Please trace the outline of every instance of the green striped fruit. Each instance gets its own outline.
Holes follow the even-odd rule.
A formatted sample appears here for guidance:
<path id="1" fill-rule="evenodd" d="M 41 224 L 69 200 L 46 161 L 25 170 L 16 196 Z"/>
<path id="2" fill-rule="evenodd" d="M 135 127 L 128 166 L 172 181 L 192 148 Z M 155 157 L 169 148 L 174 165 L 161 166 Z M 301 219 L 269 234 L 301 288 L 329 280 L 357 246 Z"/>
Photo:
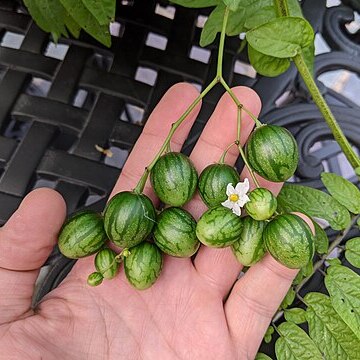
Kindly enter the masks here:
<path id="1" fill-rule="evenodd" d="M 87 281 L 88 285 L 93 286 L 93 287 L 97 286 L 101 284 L 104 278 L 101 273 L 97 272 L 92 272 L 88 277 Z"/>
<path id="2" fill-rule="evenodd" d="M 232 244 L 240 237 L 243 225 L 241 218 L 236 215 L 229 209 L 222 206 L 218 206 L 208 210 L 202 215 L 197 224 L 196 229 L 196 234 L 199 240 L 206 246 L 220 248 L 226 247 Z"/>
<path id="3" fill-rule="evenodd" d="M 289 268 L 299 269 L 308 264 L 312 259 L 315 251 L 313 237 L 311 230 L 307 223 L 298 216 L 293 214 L 285 214 L 283 215 L 279 215 L 269 222 L 265 228 L 263 234 L 264 241 L 266 248 L 273 257 L 279 262 Z"/>
<path id="4" fill-rule="evenodd" d="M 275 182 L 281 182 L 286 180 L 292 176 L 297 168 L 299 157 L 297 144 L 291 133 L 286 129 L 282 127 L 274 125 L 265 125 L 256 129 L 249 137 L 246 147 L 246 155 L 249 163 L 253 170 L 254 170 L 265 179 Z"/>
<path id="5" fill-rule="evenodd" d="M 109 248 L 104 248 L 99 251 L 96 256 L 94 261 L 96 270 L 106 279 L 111 279 L 115 277 L 116 276 L 119 269 L 120 264 L 116 261 L 116 256 L 117 256 L 116 252 Z"/>
<path id="6" fill-rule="evenodd" d="M 153 232 L 154 239 L 157 246 L 166 254 L 177 257 L 190 257 L 198 250 L 200 243 L 196 236 L 196 222 L 190 213 L 183 209 L 175 207 L 171 207 L 164 210 L 159 216 Z"/>
<path id="7" fill-rule="evenodd" d="M 204 169 L 200 175 L 198 185 L 199 192 L 201 197 L 205 204 L 209 207 L 214 207 L 219 205 L 227 199 L 226 190 L 228 184 L 231 183 L 235 187 L 240 180 L 239 175 L 235 168 L 226 164 L 211 164 Z"/>
<path id="8" fill-rule="evenodd" d="M 252 218 L 248 216 L 243 219 L 243 228 L 239 239 L 234 242 L 231 246 L 233 252 L 237 259 L 242 265 L 247 266 L 252 266 L 257 262 L 264 256 L 265 252 L 265 247 L 263 239 L 263 231 L 265 227 L 266 223 L 265 221 L 257 221 Z"/>
<path id="9" fill-rule="evenodd" d="M 118 246 L 122 248 L 135 246 L 147 238 L 150 234 L 155 223 L 156 215 L 154 207 L 150 199 L 145 194 L 137 194 L 133 192 L 125 191 L 119 193 L 112 198 L 107 205 L 104 212 L 104 228 L 110 240 Z"/>
<path id="10" fill-rule="evenodd" d="M 256 188 L 248 194 L 250 201 L 245 204 L 245 208 L 247 212 L 253 219 L 258 220 L 267 220 L 273 215 L 276 210 L 277 206 L 277 200 L 275 196 L 268 189 L 262 188 Z"/>
<path id="11" fill-rule="evenodd" d="M 126 276 L 132 286 L 139 290 L 143 290 L 148 288 L 153 285 L 159 276 L 162 269 L 163 261 L 161 252 L 155 244 L 145 241 L 130 249 L 130 254 L 124 258 L 124 268 Z"/>
<path id="12" fill-rule="evenodd" d="M 188 157 L 180 153 L 170 152 L 159 158 L 150 173 L 150 178 L 152 186 L 156 194 L 163 203 L 173 206 L 181 206 L 188 202 L 192 197 L 196 189 L 198 177 L 195 167 Z"/>
<path id="13" fill-rule="evenodd" d="M 58 238 L 58 246 L 61 253 L 65 256 L 72 259 L 76 259 L 88 256 L 95 253 L 104 245 L 107 240 L 107 236 L 105 232 L 103 218 L 95 212 L 86 210 L 84 211 L 78 212 L 71 216 L 63 225 Z"/>

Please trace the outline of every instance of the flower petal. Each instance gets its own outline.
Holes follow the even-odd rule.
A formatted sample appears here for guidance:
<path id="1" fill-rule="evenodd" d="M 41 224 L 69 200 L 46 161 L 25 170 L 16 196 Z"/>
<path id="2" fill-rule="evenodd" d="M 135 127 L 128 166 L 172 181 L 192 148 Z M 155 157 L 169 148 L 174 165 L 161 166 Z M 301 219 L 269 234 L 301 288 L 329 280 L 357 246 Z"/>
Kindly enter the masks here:
<path id="1" fill-rule="evenodd" d="M 227 200 L 223 202 L 220 204 L 227 208 L 232 209 L 234 204 L 235 203 L 229 200 Z"/>
<path id="2" fill-rule="evenodd" d="M 235 190 L 240 197 L 248 192 L 250 187 L 248 178 L 246 178 L 245 177 L 244 182 L 240 182 L 236 185 Z"/>
<path id="3" fill-rule="evenodd" d="M 241 208 L 242 207 L 246 204 L 246 203 L 250 201 L 250 198 L 245 194 L 241 196 L 237 202 Z"/>
<path id="4" fill-rule="evenodd" d="M 244 181 L 244 188 L 246 194 L 249 190 L 250 188 L 250 186 L 248 178 L 245 178 Z"/>
<path id="5" fill-rule="evenodd" d="M 240 206 L 236 203 L 234 203 L 233 207 L 232 212 L 238 216 L 242 215 L 241 214 L 241 210 Z"/>
<path id="6" fill-rule="evenodd" d="M 226 193 L 227 196 L 230 196 L 231 194 L 235 194 L 236 192 L 232 184 L 233 183 L 229 183 L 227 186 Z"/>

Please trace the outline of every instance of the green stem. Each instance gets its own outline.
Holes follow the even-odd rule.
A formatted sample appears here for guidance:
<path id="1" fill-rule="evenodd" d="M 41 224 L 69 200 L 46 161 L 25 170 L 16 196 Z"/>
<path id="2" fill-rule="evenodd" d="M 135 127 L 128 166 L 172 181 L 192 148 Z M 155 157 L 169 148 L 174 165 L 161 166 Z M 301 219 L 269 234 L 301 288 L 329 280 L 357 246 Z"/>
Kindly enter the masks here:
<path id="1" fill-rule="evenodd" d="M 238 145 L 242 143 L 240 141 L 241 133 L 241 129 L 242 107 L 238 107 L 237 110 L 237 139 Z"/>
<path id="2" fill-rule="evenodd" d="M 224 164 L 225 160 L 225 158 L 228 152 L 233 145 L 237 144 L 237 142 L 232 142 L 234 143 L 229 144 L 223 153 L 220 159 L 219 160 L 219 164 Z"/>
<path id="3" fill-rule="evenodd" d="M 313 99 L 323 116 L 327 124 L 331 130 L 335 139 L 341 148 L 351 165 L 355 169 L 360 166 L 360 158 L 356 154 L 349 143 L 341 129 L 328 105 L 319 90 L 306 64 L 302 53 L 295 55 L 293 60 L 309 91 Z"/>
<path id="4" fill-rule="evenodd" d="M 226 7 L 224 15 L 221 33 L 220 38 L 219 48 L 217 66 L 217 71 L 216 76 L 218 80 L 222 78 L 223 59 L 224 47 L 226 31 L 227 21 L 228 21 L 229 9 L 230 8 Z"/>
<path id="5" fill-rule="evenodd" d="M 290 16 L 287 0 L 276 0 L 274 1 L 276 10 L 279 17 L 283 17 Z"/>
<path id="6" fill-rule="evenodd" d="M 99 273 L 102 275 L 112 268 L 112 266 L 116 263 L 120 263 L 123 261 L 124 257 L 128 256 L 130 253 L 129 249 L 128 248 L 124 248 L 120 253 L 116 255 L 114 259 L 109 266 Z"/>
<path id="7" fill-rule="evenodd" d="M 252 178 L 255 185 L 259 188 L 261 186 L 256 178 L 254 173 L 248 162 L 243 150 L 240 142 L 241 122 L 241 115 L 242 107 L 238 106 L 237 111 L 237 131 L 238 135 L 237 139 L 237 143 L 240 154 Z"/>
<path id="8" fill-rule="evenodd" d="M 331 110 L 326 102 L 317 86 L 315 81 L 305 62 L 302 52 L 301 52 L 292 58 L 314 101 L 329 127 L 330 128 L 335 139 L 341 148 L 352 167 L 356 169 L 360 167 L 360 159 L 356 154 L 349 143 L 336 120 Z M 280 17 L 289 16 L 288 4 L 287 0 L 274 0 L 274 2 L 277 12 Z"/>
<path id="9" fill-rule="evenodd" d="M 220 82 L 223 86 L 232 99 L 238 107 L 243 109 L 251 118 L 254 121 L 256 125 L 256 127 L 260 127 L 264 125 L 260 122 L 260 121 L 255 115 L 251 113 L 251 111 L 244 107 L 244 105 L 240 103 L 240 102 L 235 94 L 222 77 L 220 80 Z"/>
<path id="10" fill-rule="evenodd" d="M 199 95 L 181 116 L 176 122 L 171 125 L 171 128 L 162 146 L 150 164 L 146 167 L 144 172 L 134 190 L 134 192 L 138 193 L 142 193 L 149 175 L 151 170 L 154 166 L 157 161 L 167 148 L 175 131 L 181 124 L 196 106 L 211 89 L 218 83 L 218 79 L 216 77 Z"/>

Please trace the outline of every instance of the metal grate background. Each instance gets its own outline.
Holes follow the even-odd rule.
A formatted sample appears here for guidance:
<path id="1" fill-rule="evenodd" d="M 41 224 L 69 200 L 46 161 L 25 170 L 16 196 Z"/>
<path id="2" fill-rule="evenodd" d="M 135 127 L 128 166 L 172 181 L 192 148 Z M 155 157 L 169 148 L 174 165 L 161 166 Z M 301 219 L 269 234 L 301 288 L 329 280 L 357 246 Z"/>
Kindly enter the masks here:
<path id="1" fill-rule="evenodd" d="M 166 90 L 176 82 L 185 81 L 192 83 L 200 89 L 205 87 L 215 74 L 217 49 L 214 45 L 202 50 L 198 45 L 202 26 L 208 11 L 190 10 L 170 5 L 167 1 L 151 1 L 119 2 L 116 21 L 112 26 L 112 45 L 110 49 L 104 47 L 83 33 L 79 40 L 61 38 L 57 48 L 49 35 L 40 30 L 26 13 L 25 8 L 15 1 L 3 0 L 0 4 L 0 226 L 7 220 L 27 193 L 36 187 L 47 186 L 58 190 L 65 198 L 69 213 L 86 206 L 101 211 L 130 150 L 137 139 L 149 114 Z M 322 189 L 319 177 L 323 169 L 339 173 L 356 182 L 355 177 L 300 80 L 293 66 L 284 74 L 274 79 L 259 77 L 247 63 L 246 55 L 237 53 L 241 40 L 234 36 L 226 41 L 224 61 L 224 77 L 233 85 L 251 85 L 260 95 L 263 102 L 262 121 L 286 126 L 296 137 L 299 144 L 301 160 L 297 173 L 292 180 Z M 315 72 L 322 90 L 341 126 L 355 148 L 360 149 L 360 100 L 357 95 L 360 90 L 360 35 L 359 8 L 350 0 L 339 6 L 326 7 L 326 0 L 304 0 L 302 4 L 304 13 L 317 33 Z M 50 270 L 39 290 L 37 300 L 59 283 L 74 263 L 62 257 L 55 249 L 47 264 Z M 186 154 L 190 152 L 223 90 L 216 87 L 205 100 L 200 114 L 183 149 Z M 110 149 L 114 155 L 111 159 L 95 149 L 95 145 Z M 337 235 L 329 230 L 330 240 Z M 319 286 L 319 279 L 309 287 Z M 356 233 L 354 228 L 347 237 Z"/>

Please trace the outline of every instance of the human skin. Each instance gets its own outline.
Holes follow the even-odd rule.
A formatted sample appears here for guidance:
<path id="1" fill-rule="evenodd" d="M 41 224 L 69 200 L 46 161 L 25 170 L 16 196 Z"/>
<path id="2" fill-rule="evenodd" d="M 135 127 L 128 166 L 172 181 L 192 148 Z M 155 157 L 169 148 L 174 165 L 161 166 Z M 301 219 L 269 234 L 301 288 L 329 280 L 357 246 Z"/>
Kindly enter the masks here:
<path id="1" fill-rule="evenodd" d="M 273 315 L 279 306 L 297 272 L 278 263 L 268 254 L 237 281 L 242 268 L 229 248 L 219 249 L 201 247 L 194 260 L 165 256 L 163 272 L 155 284 L 147 290 L 137 291 L 129 285 L 122 268 L 117 277 L 95 288 L 89 287 L 86 282 L 87 276 L 94 271 L 93 256 L 78 261 L 64 281 L 52 291 L 33 309 L 31 303 L 34 285 L 40 269 L 57 241 L 57 235 L 65 218 L 66 210 L 64 201 L 58 193 L 50 189 L 38 189 L 26 196 L 19 208 L 0 230 L 0 359 L 43 359 L 47 360 L 108 359 L 197 359 L 242 359 L 254 359 L 262 339 Z M 172 123 L 176 121 L 198 94 L 193 86 L 181 83 L 174 86 L 165 94 L 148 120 L 141 136 L 134 147 L 111 195 L 134 188 L 146 166 L 153 158 L 165 139 Z M 223 95 L 190 156 L 199 172 L 207 165 L 218 161 L 223 151 L 236 137 L 236 107 L 228 95 Z M 200 104 L 177 130 L 170 146 L 175 152 L 180 150 L 200 109 Z M 234 91 L 242 103 L 255 114 L 259 113 L 261 105 L 258 97 L 250 88 L 236 87 Z M 197 195 L 186 207 L 197 219 L 206 210 L 205 206 Z M 253 121 L 244 113 L 242 121 L 241 144 L 245 143 L 253 127 Z M 259 177 L 260 184 L 277 194 L 283 184 L 269 182 Z M 226 157 L 226 162 L 232 166 L 239 154 L 233 146 Z M 148 182 L 144 191 L 157 206 L 158 202 Z M 241 178 L 250 177 L 246 169 L 241 173 Z"/>

